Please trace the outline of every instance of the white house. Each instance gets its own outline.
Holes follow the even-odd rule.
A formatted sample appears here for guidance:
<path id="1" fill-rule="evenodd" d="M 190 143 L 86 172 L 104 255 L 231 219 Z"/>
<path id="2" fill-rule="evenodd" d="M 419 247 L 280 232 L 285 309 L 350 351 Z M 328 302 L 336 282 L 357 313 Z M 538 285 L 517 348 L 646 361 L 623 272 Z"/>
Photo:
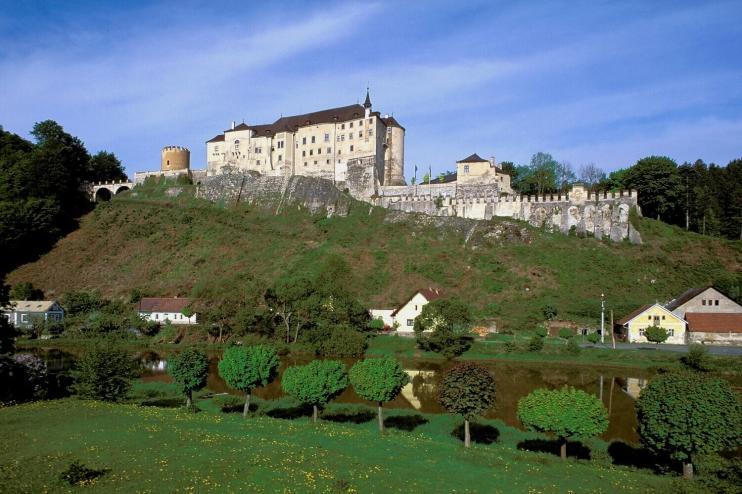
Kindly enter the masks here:
<path id="1" fill-rule="evenodd" d="M 33 320 L 41 320 L 55 322 L 62 322 L 64 315 L 64 311 L 57 301 L 52 300 L 48 301 L 37 301 L 13 300 L 8 307 L 2 309 L 3 314 L 14 327 L 21 328 L 30 328 L 33 324 Z"/>
<path id="2" fill-rule="evenodd" d="M 385 325 L 392 327 L 396 327 L 396 332 L 410 334 L 413 332 L 414 320 L 421 312 L 423 307 L 428 303 L 441 297 L 442 293 L 437 289 L 421 289 L 415 292 L 408 300 L 395 310 L 387 309 L 372 309 L 370 312 L 372 317 L 384 321 Z"/>
<path id="3" fill-rule="evenodd" d="M 197 314 L 194 313 L 189 316 L 183 313 L 192 301 L 187 298 L 177 298 L 142 298 L 138 305 L 138 310 L 139 316 L 148 321 L 153 321 L 163 323 L 169 321 L 173 324 L 188 325 L 197 323 Z"/>

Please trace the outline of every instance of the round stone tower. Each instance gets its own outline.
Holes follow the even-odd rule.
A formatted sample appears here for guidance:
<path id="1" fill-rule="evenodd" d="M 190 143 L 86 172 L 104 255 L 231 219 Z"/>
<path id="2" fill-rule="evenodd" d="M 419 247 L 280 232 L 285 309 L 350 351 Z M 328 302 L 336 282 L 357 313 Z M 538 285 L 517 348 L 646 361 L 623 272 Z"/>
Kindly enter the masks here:
<path id="1" fill-rule="evenodd" d="M 187 148 L 179 146 L 167 146 L 162 149 L 161 156 L 161 171 L 163 172 L 168 171 L 189 170 L 190 166 L 190 152 Z"/>
<path id="2" fill-rule="evenodd" d="M 385 158 L 385 176 L 384 185 L 406 185 L 404 177 L 404 146 L 405 130 L 393 117 L 385 116 L 384 120 L 387 127 Z"/>

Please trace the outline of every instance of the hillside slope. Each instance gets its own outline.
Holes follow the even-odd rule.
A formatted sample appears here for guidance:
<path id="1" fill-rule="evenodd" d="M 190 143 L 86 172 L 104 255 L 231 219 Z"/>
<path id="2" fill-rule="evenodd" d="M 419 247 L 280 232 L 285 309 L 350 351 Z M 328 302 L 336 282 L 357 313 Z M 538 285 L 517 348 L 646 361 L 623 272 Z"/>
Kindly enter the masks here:
<path id="1" fill-rule="evenodd" d="M 20 267 L 8 275 L 8 283 L 30 281 L 53 297 L 74 289 L 98 289 L 105 295 L 126 297 L 135 287 L 151 295 L 215 298 L 240 291 L 257 279 L 266 284 L 291 266 L 316 264 L 329 254 L 341 255 L 354 269 L 354 286 L 361 301 L 371 307 L 395 307 L 419 287 L 434 286 L 470 301 L 481 320 L 496 320 L 501 328 L 523 329 L 542 319 L 541 308 L 548 303 L 558 308 L 560 318 L 598 324 L 601 292 L 606 294 L 607 308 L 614 309 L 617 317 L 643 303 L 667 300 L 690 287 L 704 285 L 742 271 L 741 243 L 703 237 L 647 219 L 635 220 L 645 245 L 619 244 L 547 233 L 516 221 L 501 219 L 488 222 L 409 215 L 352 202 L 348 216 L 327 218 L 309 213 L 299 205 L 284 208 L 277 216 L 274 209 L 247 205 L 225 207 L 194 198 L 192 185 L 175 189 L 160 185 L 137 189 L 99 206 L 82 220 L 80 228 L 58 242 L 52 250 L 35 262 Z"/>

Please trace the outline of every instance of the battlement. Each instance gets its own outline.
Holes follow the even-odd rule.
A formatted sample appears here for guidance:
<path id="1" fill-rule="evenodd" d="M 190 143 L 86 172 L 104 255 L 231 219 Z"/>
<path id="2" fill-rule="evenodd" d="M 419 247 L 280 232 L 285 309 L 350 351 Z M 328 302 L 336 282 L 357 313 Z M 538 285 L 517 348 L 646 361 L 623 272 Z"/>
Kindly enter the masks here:
<path id="1" fill-rule="evenodd" d="M 449 195 L 439 194 L 421 194 L 381 195 L 382 199 L 389 203 L 435 201 L 440 197 L 445 205 L 484 203 L 569 203 L 575 201 L 578 197 L 570 196 L 569 192 L 538 195 L 496 195 L 491 192 L 477 192 L 453 197 Z M 597 202 L 605 200 L 632 199 L 636 200 L 638 196 L 637 190 L 621 190 L 610 192 L 592 192 L 588 191 L 582 199 L 586 202 Z M 410 186 L 398 187 L 404 189 Z"/>
<path id="2" fill-rule="evenodd" d="M 190 151 L 188 148 L 181 146 L 166 146 L 164 147 L 163 147 L 161 152 L 163 153 L 168 152 L 174 152 L 172 151 L 179 152 L 185 152 L 190 153 Z"/>

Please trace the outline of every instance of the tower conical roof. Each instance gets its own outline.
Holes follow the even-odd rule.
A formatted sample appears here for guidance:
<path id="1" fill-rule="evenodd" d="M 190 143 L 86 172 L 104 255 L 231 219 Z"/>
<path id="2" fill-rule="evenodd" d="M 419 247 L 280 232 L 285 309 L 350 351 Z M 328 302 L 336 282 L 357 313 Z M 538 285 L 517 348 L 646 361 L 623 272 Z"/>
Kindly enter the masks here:
<path id="1" fill-rule="evenodd" d="M 371 102 L 368 88 L 367 87 L 367 92 L 365 100 L 363 105 L 365 109 L 366 108 L 371 108 L 372 106 Z"/>

